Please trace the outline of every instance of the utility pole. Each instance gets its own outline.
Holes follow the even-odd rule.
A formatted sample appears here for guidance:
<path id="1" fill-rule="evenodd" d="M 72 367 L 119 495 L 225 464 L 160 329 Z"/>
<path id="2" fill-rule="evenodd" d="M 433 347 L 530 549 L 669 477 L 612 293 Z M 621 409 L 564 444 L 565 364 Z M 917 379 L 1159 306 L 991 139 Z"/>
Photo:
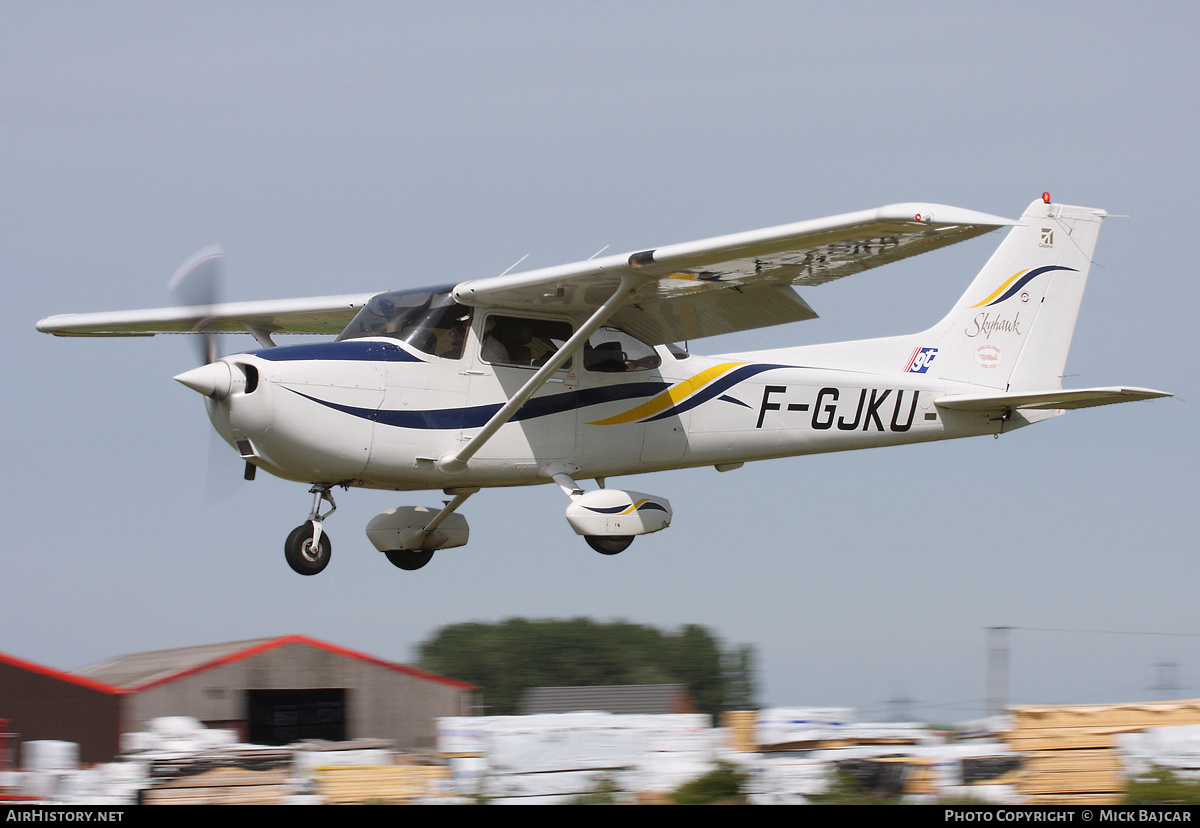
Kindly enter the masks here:
<path id="1" fill-rule="evenodd" d="M 907 722 L 912 720 L 909 706 L 917 700 L 908 697 L 901 686 L 895 686 L 892 693 L 892 697 L 886 701 L 891 711 L 889 721 L 894 722 Z"/>
<path id="2" fill-rule="evenodd" d="M 1000 714 L 1008 704 L 1009 674 L 1009 656 L 1008 633 L 1011 627 L 1004 626 L 987 627 L 988 634 L 987 681 L 987 715 L 992 716 Z"/>
<path id="3" fill-rule="evenodd" d="M 1164 699 L 1175 698 L 1183 688 L 1178 684 L 1177 673 L 1178 663 L 1173 661 L 1163 661 L 1155 665 L 1157 680 L 1151 689 L 1158 694 L 1158 699 Z"/>

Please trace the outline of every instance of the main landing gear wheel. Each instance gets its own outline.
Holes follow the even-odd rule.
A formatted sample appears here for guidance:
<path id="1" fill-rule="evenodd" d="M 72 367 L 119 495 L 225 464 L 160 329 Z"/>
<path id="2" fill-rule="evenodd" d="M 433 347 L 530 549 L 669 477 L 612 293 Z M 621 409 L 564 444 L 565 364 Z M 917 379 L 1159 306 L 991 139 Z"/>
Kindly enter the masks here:
<path id="1" fill-rule="evenodd" d="M 615 555 L 620 553 L 627 549 L 634 540 L 634 536 L 584 536 L 587 543 L 594 550 L 605 555 Z"/>
<path id="2" fill-rule="evenodd" d="M 425 566 L 431 559 L 435 550 L 417 549 L 419 550 L 393 550 L 385 551 L 386 558 L 398 568 L 408 571 L 415 571 Z"/>
<path id="3" fill-rule="evenodd" d="M 285 544 L 285 556 L 288 563 L 295 572 L 307 576 L 318 574 L 328 565 L 331 555 L 331 545 L 328 534 L 322 532 L 318 544 L 313 544 L 314 528 L 312 522 L 306 522 L 292 531 Z"/>

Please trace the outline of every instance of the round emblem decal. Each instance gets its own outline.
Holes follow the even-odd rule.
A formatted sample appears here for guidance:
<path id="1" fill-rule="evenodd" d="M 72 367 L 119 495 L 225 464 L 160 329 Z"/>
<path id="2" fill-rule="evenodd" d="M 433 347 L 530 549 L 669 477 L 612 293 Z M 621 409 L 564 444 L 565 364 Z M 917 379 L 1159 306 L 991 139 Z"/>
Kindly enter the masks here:
<path id="1" fill-rule="evenodd" d="M 993 369 L 1001 365 L 1003 361 L 1003 355 L 999 348 L 992 345 L 983 345 L 976 349 L 973 356 L 975 363 L 981 367 L 989 369 Z"/>

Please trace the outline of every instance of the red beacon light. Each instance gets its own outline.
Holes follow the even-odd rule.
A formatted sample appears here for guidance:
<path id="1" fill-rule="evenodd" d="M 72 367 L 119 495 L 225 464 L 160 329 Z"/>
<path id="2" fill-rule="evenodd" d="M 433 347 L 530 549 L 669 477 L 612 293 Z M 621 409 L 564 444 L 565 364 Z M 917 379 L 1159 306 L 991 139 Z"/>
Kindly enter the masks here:
<path id="1" fill-rule="evenodd" d="M 1043 192 L 1042 197 L 1043 202 L 1047 204 L 1051 204 L 1051 197 L 1049 192 Z"/>

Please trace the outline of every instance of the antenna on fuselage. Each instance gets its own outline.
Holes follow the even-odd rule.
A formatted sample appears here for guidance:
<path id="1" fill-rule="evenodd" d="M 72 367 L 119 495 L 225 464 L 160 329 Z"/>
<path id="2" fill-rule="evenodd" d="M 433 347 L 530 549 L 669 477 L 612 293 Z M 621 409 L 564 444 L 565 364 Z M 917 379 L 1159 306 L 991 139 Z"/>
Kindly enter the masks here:
<path id="1" fill-rule="evenodd" d="M 529 257 L 530 253 L 527 253 L 515 262 L 498 276 L 502 276 L 508 273 L 522 262 Z"/>

